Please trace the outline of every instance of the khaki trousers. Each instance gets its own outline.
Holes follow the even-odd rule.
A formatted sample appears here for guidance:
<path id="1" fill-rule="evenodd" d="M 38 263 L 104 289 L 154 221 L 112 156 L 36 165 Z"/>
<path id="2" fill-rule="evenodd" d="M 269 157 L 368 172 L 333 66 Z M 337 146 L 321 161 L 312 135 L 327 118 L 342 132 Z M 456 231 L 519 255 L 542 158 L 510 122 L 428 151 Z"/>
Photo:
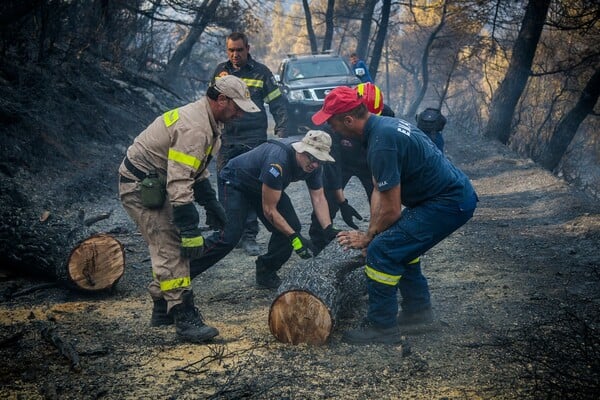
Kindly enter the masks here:
<path id="1" fill-rule="evenodd" d="M 191 285 L 189 259 L 180 256 L 180 238 L 178 230 L 172 221 L 172 208 L 167 199 L 162 208 L 154 209 L 149 209 L 142 206 L 138 182 L 126 183 L 120 181 L 119 186 L 120 199 L 125 210 L 136 224 L 148 246 L 152 267 L 153 279 L 148 288 L 151 297 L 155 300 L 163 298 L 168 302 L 168 311 L 174 306 L 182 302 L 182 293 L 186 290 L 191 290 Z"/>

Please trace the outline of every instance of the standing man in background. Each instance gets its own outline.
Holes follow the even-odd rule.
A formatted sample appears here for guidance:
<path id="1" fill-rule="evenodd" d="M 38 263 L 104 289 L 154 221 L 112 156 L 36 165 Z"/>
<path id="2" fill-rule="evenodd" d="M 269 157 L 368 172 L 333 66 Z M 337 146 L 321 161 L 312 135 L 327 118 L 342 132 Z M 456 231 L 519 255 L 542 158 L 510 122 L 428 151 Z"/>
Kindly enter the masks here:
<path id="1" fill-rule="evenodd" d="M 247 36 L 240 32 L 233 32 L 227 37 L 226 46 L 228 61 L 222 63 L 217 66 L 213 74 L 212 83 L 227 75 L 233 75 L 243 80 L 249 88 L 251 99 L 261 110 L 257 113 L 246 113 L 240 118 L 226 123 L 222 135 L 222 147 L 217 159 L 217 180 L 220 181 L 219 173 L 229 160 L 254 148 L 267 141 L 267 130 L 268 124 L 265 103 L 269 105 L 269 109 L 275 121 L 274 132 L 276 136 L 285 137 L 287 126 L 287 102 L 268 67 L 254 60 L 249 53 L 249 45 Z M 248 255 L 255 256 L 260 254 L 260 248 L 255 239 L 259 230 L 257 215 L 252 209 L 248 214 L 245 225 L 245 229 L 239 244 Z M 214 217 L 211 213 L 207 213 L 207 225 L 215 229 Z M 219 192 L 219 198 L 223 202 L 223 193 Z M 218 184 L 219 189 L 223 186 Z"/>
<path id="2" fill-rule="evenodd" d="M 374 83 L 370 75 L 369 70 L 365 62 L 361 59 L 359 57 L 357 53 L 353 53 L 350 55 L 350 59 L 354 73 L 361 81 L 363 83 Z"/>

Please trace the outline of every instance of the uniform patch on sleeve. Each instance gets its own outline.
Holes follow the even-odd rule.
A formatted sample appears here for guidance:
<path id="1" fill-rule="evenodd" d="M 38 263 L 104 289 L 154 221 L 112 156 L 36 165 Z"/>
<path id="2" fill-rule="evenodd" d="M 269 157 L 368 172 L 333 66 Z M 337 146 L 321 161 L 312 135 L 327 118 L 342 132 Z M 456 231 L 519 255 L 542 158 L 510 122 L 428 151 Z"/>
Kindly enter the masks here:
<path id="1" fill-rule="evenodd" d="M 278 177 L 282 174 L 282 167 L 278 164 L 270 164 L 271 166 L 270 170 L 269 168 L 269 173 L 275 177 L 277 178 Z"/>

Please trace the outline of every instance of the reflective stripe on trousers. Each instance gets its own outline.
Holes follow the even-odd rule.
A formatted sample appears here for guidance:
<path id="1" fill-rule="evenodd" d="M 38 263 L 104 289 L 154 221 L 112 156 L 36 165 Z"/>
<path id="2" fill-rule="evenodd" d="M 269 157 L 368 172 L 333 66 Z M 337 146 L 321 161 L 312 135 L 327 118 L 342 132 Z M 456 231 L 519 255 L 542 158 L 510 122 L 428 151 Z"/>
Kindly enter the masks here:
<path id="1" fill-rule="evenodd" d="M 374 279 L 367 274 L 367 286 L 369 294 L 369 304 L 368 319 L 382 326 L 391 326 L 396 323 L 398 307 L 397 296 L 398 288 L 402 295 L 402 306 L 404 311 L 416 311 L 430 306 L 430 296 L 426 278 L 422 275 L 420 262 L 411 264 L 411 262 L 434 246 L 464 224 L 472 217 L 477 196 L 473 194 L 474 200 L 468 204 L 473 208 L 463 211 L 458 204 L 449 205 L 432 202 L 428 202 L 413 208 L 407 208 L 403 210 L 401 218 L 387 230 L 376 236 L 369 245 L 367 251 L 367 264 L 371 270 L 376 271 L 381 276 L 401 277 L 396 281 L 397 285 L 383 283 Z"/>
<path id="2" fill-rule="evenodd" d="M 122 206 L 138 227 L 148 247 L 152 265 L 152 273 L 153 279 L 148 288 L 153 299 L 164 298 L 168 303 L 169 310 L 174 305 L 181 303 L 181 295 L 184 290 L 190 290 L 191 282 L 189 270 L 189 260 L 180 256 L 180 239 L 178 231 L 172 221 L 172 209 L 168 202 L 160 209 L 149 209 L 142 206 L 138 187 L 139 183 L 133 183 L 120 183 L 119 189 Z"/>

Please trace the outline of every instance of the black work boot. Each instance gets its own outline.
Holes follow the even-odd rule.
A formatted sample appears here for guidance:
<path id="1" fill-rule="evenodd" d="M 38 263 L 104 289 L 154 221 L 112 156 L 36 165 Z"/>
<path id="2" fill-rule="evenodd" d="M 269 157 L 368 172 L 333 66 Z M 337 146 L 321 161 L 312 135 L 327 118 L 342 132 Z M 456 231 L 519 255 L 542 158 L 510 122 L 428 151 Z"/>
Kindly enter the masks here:
<path id="1" fill-rule="evenodd" d="M 344 342 L 352 344 L 375 344 L 379 343 L 384 344 L 396 344 L 401 342 L 402 338 L 399 329 L 397 325 L 385 328 L 376 326 L 375 324 L 365 318 L 362 323 L 357 328 L 344 332 L 343 337 Z"/>
<path id="2" fill-rule="evenodd" d="M 170 310 L 169 315 L 173 315 L 176 328 L 176 332 L 179 337 L 185 341 L 195 343 L 202 343 L 220 334 L 217 329 L 205 324 L 199 311 L 194 305 L 193 298 L 193 293 L 187 290 L 182 296 L 183 303 L 176 305 Z"/>
<path id="3" fill-rule="evenodd" d="M 262 265 L 262 263 L 257 259 L 256 266 L 256 287 L 259 289 L 277 289 L 281 283 L 281 280 L 275 271 Z"/>
<path id="4" fill-rule="evenodd" d="M 167 314 L 167 302 L 162 298 L 157 300 L 153 300 L 153 306 L 150 325 L 154 327 L 170 325 L 174 324 L 174 320 L 172 315 Z"/>

